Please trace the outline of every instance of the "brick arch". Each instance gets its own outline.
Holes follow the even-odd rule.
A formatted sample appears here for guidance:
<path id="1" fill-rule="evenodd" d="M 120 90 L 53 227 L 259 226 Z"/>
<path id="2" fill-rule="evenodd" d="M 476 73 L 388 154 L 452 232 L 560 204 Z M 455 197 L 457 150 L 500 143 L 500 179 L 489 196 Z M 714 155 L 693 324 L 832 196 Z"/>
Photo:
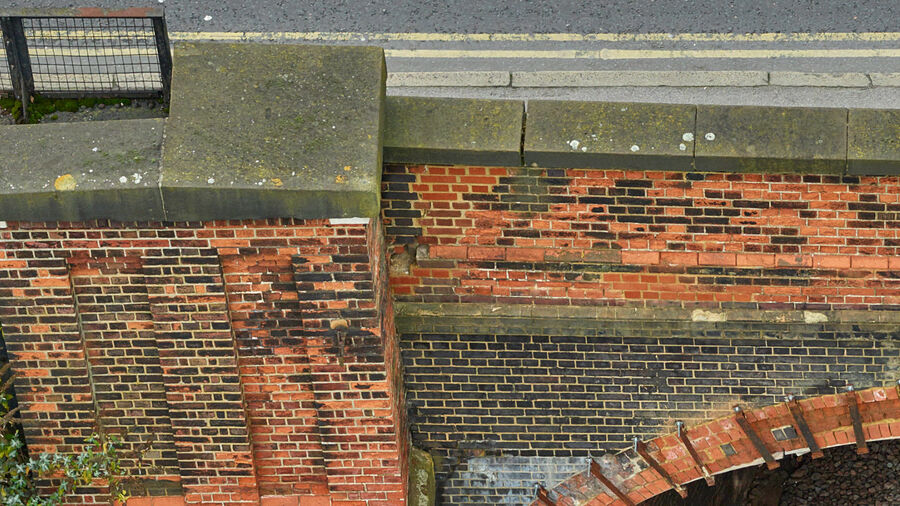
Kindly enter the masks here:
<path id="1" fill-rule="evenodd" d="M 858 453 L 867 453 L 866 442 L 900 438 L 900 385 L 790 401 L 754 409 L 737 409 L 730 415 L 684 429 L 688 441 L 710 477 L 765 462 L 772 468 L 778 467 L 778 460 L 789 454 L 813 453 L 813 459 L 821 455 L 821 450 L 855 443 Z M 538 486 L 531 506 L 621 506 L 627 503 L 601 482 L 605 480 L 636 505 L 656 495 L 705 477 L 703 471 L 677 433 L 669 433 L 645 442 L 638 452 L 632 448 L 596 459 L 596 465 L 585 464 L 585 470 L 548 489 Z M 672 482 L 651 467 L 655 462 Z M 762 448 L 754 444 L 754 434 L 759 438 Z M 856 431 L 861 431 L 863 438 L 857 442 Z M 599 479 L 591 470 L 602 475 Z M 771 455 L 764 458 L 765 451 Z"/>

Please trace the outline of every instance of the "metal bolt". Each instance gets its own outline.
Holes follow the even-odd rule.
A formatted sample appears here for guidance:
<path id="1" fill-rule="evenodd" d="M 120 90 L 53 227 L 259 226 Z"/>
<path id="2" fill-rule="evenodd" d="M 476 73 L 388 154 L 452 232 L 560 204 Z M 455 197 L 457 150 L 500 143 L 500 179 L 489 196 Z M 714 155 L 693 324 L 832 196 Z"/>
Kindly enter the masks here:
<path id="1" fill-rule="evenodd" d="M 853 392 L 854 390 L 854 386 L 852 385 L 847 385 L 846 389 L 847 389 L 848 392 Z"/>
<path id="2" fill-rule="evenodd" d="M 786 396 L 785 399 L 788 402 L 790 402 L 794 400 L 794 396 L 791 394 L 790 394 Z"/>
<path id="3" fill-rule="evenodd" d="M 739 413 L 743 410 L 739 407 L 741 406 L 734 406 L 733 410 L 734 410 L 735 413 Z"/>
<path id="4" fill-rule="evenodd" d="M 677 421 L 675 422 L 677 430 L 677 434 L 680 438 L 684 424 L 682 421 Z"/>
<path id="5" fill-rule="evenodd" d="M 639 439 L 636 435 L 633 439 L 633 448 L 636 453 L 638 451 L 638 447 Z"/>

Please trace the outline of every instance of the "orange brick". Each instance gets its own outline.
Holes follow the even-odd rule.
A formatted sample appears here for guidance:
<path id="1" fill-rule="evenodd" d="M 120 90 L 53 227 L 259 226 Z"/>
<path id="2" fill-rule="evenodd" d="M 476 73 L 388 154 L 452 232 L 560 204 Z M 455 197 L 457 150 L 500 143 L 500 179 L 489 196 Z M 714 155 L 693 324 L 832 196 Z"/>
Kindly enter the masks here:
<path id="1" fill-rule="evenodd" d="M 775 256 L 772 254 L 752 254 L 738 253 L 736 256 L 736 266 L 752 266 L 756 267 L 761 266 L 765 266 L 769 267 L 775 265 Z"/>
<path id="2" fill-rule="evenodd" d="M 332 503 L 330 497 L 326 496 L 299 496 L 299 506 L 330 506 Z"/>
<path id="3" fill-rule="evenodd" d="M 695 252 L 660 252 L 660 263 L 676 265 L 698 265 L 698 254 Z"/>
<path id="4" fill-rule="evenodd" d="M 510 261 L 535 262 L 543 262 L 546 249 L 532 248 L 507 248 L 506 253 L 506 259 Z"/>
<path id="5" fill-rule="evenodd" d="M 476 247 L 468 247 L 467 254 L 467 258 L 474 260 L 502 260 L 505 258 L 506 248 Z"/>
<path id="6" fill-rule="evenodd" d="M 260 498 L 260 506 L 299 506 L 299 498 L 295 496 L 265 496 Z"/>
<path id="7" fill-rule="evenodd" d="M 700 252 L 698 255 L 698 263 L 701 265 L 708 265 L 731 266 L 736 265 L 736 257 L 734 253 L 708 252 Z"/>
<path id="8" fill-rule="evenodd" d="M 429 247 L 429 257 L 439 259 L 465 259 L 467 256 L 467 247 L 462 246 L 433 245 Z"/>
<path id="9" fill-rule="evenodd" d="M 779 267 L 789 267 L 793 266 L 798 267 L 812 267 L 812 257 L 806 255 L 775 254 L 775 265 Z"/>
<path id="10" fill-rule="evenodd" d="M 851 259 L 851 264 L 852 268 L 875 269 L 887 269 L 889 265 L 889 261 L 888 257 L 860 256 L 853 256 Z"/>
<path id="11" fill-rule="evenodd" d="M 845 269 L 851 268 L 851 258 L 848 256 L 826 255 L 813 256 L 813 266 L 820 268 Z"/>
<path id="12" fill-rule="evenodd" d="M 622 264 L 658 264 L 660 261 L 660 253 L 653 251 L 630 251 L 626 250 L 622 252 Z"/>

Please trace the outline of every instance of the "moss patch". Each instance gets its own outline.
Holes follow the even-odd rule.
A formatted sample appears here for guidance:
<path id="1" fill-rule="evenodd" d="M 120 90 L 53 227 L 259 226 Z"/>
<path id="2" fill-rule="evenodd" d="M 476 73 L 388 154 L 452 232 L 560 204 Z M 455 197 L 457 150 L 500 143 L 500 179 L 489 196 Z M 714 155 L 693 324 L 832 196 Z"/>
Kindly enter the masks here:
<path id="1" fill-rule="evenodd" d="M 89 97 L 77 99 L 69 98 L 51 98 L 34 95 L 28 110 L 29 115 L 28 123 L 39 123 L 43 117 L 49 115 L 52 119 L 59 112 L 78 112 L 82 107 L 93 108 L 100 104 L 111 105 L 121 104 L 126 106 L 131 104 L 131 99 L 123 98 L 105 98 Z M 21 104 L 16 98 L 0 98 L 0 109 L 12 115 L 17 122 L 22 122 L 22 109 Z"/>

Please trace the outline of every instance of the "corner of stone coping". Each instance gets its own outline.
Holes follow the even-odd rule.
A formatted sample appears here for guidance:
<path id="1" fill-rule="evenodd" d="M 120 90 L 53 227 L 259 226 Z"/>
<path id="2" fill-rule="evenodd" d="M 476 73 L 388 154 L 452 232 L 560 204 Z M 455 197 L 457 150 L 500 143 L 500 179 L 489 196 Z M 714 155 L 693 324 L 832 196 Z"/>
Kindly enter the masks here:
<path id="1" fill-rule="evenodd" d="M 521 164 L 520 147 L 524 116 L 524 102 L 520 100 L 506 100 L 391 96 L 385 99 L 384 161 L 388 163 L 417 163 L 516 166 Z"/>

